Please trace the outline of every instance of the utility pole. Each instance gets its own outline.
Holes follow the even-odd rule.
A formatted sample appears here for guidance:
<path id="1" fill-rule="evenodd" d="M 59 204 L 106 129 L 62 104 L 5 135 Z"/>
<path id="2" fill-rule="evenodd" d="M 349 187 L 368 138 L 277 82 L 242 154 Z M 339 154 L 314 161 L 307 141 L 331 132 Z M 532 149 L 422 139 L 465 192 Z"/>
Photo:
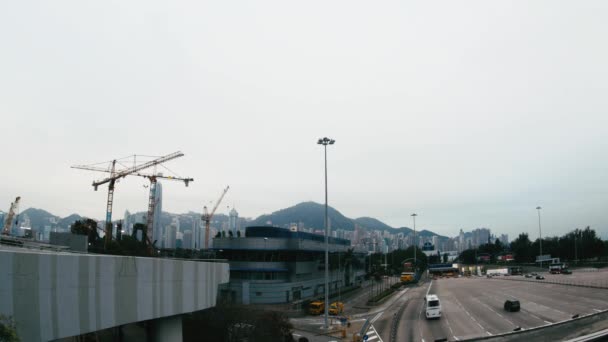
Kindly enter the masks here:
<path id="1" fill-rule="evenodd" d="M 414 237 L 414 272 L 416 275 L 417 263 L 417 250 L 416 227 L 416 218 L 417 214 L 415 213 L 411 214 L 411 215 L 413 219 Z"/>
<path id="2" fill-rule="evenodd" d="M 539 237 L 540 255 L 540 267 L 542 270 L 542 238 L 541 223 L 541 219 L 540 210 L 543 209 L 539 206 L 536 207 L 538 214 L 538 219 L 539 233 Z"/>

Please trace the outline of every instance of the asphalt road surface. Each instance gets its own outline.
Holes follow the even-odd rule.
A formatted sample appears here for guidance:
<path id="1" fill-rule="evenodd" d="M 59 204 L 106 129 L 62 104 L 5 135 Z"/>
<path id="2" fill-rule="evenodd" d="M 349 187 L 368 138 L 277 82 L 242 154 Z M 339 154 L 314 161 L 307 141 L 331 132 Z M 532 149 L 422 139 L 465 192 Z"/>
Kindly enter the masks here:
<path id="1" fill-rule="evenodd" d="M 468 278 L 443 278 L 411 288 L 388 308 L 383 313 L 373 324 L 384 342 L 391 341 L 390 336 L 391 326 L 395 320 L 395 316 L 404 305 L 401 317 L 398 321 L 395 341 L 433 341 L 437 339 L 446 338 L 451 341 L 482 336 L 488 336 L 510 331 L 518 327 L 527 329 L 565 320 L 576 314 L 588 314 L 608 309 L 608 290 L 530 282 L 510 281 L 477 277 Z M 439 295 L 442 307 L 442 317 L 437 320 L 426 320 L 424 313 L 424 297 L 427 293 Z M 522 309 L 518 312 L 506 312 L 503 308 L 505 299 L 518 299 Z"/>

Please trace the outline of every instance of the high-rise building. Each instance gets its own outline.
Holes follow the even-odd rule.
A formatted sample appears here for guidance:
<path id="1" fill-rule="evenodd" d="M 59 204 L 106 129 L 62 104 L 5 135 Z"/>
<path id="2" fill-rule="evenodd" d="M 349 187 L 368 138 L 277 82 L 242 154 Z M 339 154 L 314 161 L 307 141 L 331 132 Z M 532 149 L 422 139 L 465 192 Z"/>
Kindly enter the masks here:
<path id="1" fill-rule="evenodd" d="M 165 231 L 164 248 L 168 249 L 172 249 L 176 248 L 177 227 L 174 220 L 170 225 L 166 227 Z"/>
<path id="2" fill-rule="evenodd" d="M 435 235 L 432 238 L 432 244 L 436 247 L 434 248 L 438 249 L 440 248 L 439 243 L 439 237 Z"/>
<path id="3" fill-rule="evenodd" d="M 465 237 L 464 233 L 462 229 L 460 229 L 458 244 L 459 250 L 461 253 L 465 248 Z"/>
<path id="4" fill-rule="evenodd" d="M 238 236 L 237 235 L 237 232 L 239 228 L 238 225 L 238 213 L 235 209 L 234 206 L 231 211 L 230 209 L 229 216 L 229 230 L 232 231 L 234 237 Z"/>
<path id="5" fill-rule="evenodd" d="M 182 237 L 182 248 L 187 249 L 192 249 L 193 247 L 193 238 L 192 240 L 193 234 L 191 230 L 185 230 Z"/>
<path id="6" fill-rule="evenodd" d="M 155 205 L 154 212 L 153 225 L 152 242 L 156 241 L 156 246 L 167 248 L 164 244 L 165 240 L 165 228 L 162 223 L 161 216 L 162 218 L 162 184 L 158 181 L 155 185 Z"/>
<path id="7" fill-rule="evenodd" d="M 500 239 L 500 240 L 503 245 L 508 245 L 509 243 L 508 234 L 501 234 Z"/>
<path id="8" fill-rule="evenodd" d="M 129 211 L 127 209 L 124 214 L 122 229 L 123 229 L 125 235 L 131 235 L 132 233 L 132 224 L 130 221 L 130 217 L 131 215 Z"/>
<path id="9" fill-rule="evenodd" d="M 3 229 L 4 225 L 4 222 L 7 214 L 5 212 L 1 211 L 0 212 L 0 230 Z"/>

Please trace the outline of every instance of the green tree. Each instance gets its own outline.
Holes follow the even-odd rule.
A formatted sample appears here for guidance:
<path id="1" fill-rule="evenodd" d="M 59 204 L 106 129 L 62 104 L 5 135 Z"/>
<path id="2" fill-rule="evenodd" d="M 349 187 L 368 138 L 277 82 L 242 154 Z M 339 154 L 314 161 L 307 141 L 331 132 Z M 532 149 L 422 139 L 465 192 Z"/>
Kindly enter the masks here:
<path id="1" fill-rule="evenodd" d="M 9 317 L 0 314 L 0 341 L 5 342 L 16 342 L 20 341 L 16 330 L 16 326 L 14 321 Z"/>
<path id="2" fill-rule="evenodd" d="M 97 221 L 90 219 L 86 219 L 82 220 L 78 220 L 73 223 L 70 228 L 72 234 L 84 235 L 88 236 L 88 244 L 95 244 L 98 239 L 99 241 L 99 235 L 97 229 Z"/>
<path id="3" fill-rule="evenodd" d="M 266 311 L 243 306 L 217 306 L 212 308 L 183 316 L 183 341 L 201 341 L 201 331 L 204 331 L 204 340 L 222 342 L 234 342 L 246 340 L 251 342 L 272 341 L 280 342 L 293 340 L 291 334 L 292 326 L 286 316 L 280 312 L 272 311 Z"/>
<path id="4" fill-rule="evenodd" d="M 460 253 L 458 259 L 461 263 L 468 264 L 475 264 L 476 262 L 475 258 L 476 256 L 476 252 L 478 252 L 474 249 L 467 249 Z"/>
<path id="5" fill-rule="evenodd" d="M 525 262 L 532 262 L 534 261 L 532 249 L 532 244 L 529 238 L 527 233 L 521 233 L 516 239 L 511 242 L 511 249 L 514 254 L 515 261 L 520 263 Z"/>

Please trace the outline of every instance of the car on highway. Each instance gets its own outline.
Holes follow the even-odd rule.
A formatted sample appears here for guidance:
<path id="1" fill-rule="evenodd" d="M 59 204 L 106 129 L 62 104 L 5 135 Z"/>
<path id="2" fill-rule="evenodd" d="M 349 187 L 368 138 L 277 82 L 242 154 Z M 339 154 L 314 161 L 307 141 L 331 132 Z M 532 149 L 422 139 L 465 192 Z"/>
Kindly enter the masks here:
<path id="1" fill-rule="evenodd" d="M 532 275 L 530 274 L 525 274 L 525 278 L 532 278 Z"/>
<path id="2" fill-rule="evenodd" d="M 537 275 L 535 279 L 540 280 L 544 280 L 545 279 L 544 276 L 540 275 Z"/>
<path id="3" fill-rule="evenodd" d="M 573 272 L 568 269 L 563 269 L 561 272 L 561 274 L 573 274 L 571 273 Z"/>
<path id="4" fill-rule="evenodd" d="M 437 295 L 433 294 L 429 295 L 428 294 L 425 298 L 426 304 L 425 315 L 427 319 L 431 319 L 435 318 L 439 319 L 441 316 L 441 304 L 439 299 Z"/>
<path id="5" fill-rule="evenodd" d="M 504 309 L 509 312 L 518 311 L 520 310 L 520 303 L 518 300 L 512 299 L 508 299 L 510 300 L 506 300 L 504 304 Z"/>

